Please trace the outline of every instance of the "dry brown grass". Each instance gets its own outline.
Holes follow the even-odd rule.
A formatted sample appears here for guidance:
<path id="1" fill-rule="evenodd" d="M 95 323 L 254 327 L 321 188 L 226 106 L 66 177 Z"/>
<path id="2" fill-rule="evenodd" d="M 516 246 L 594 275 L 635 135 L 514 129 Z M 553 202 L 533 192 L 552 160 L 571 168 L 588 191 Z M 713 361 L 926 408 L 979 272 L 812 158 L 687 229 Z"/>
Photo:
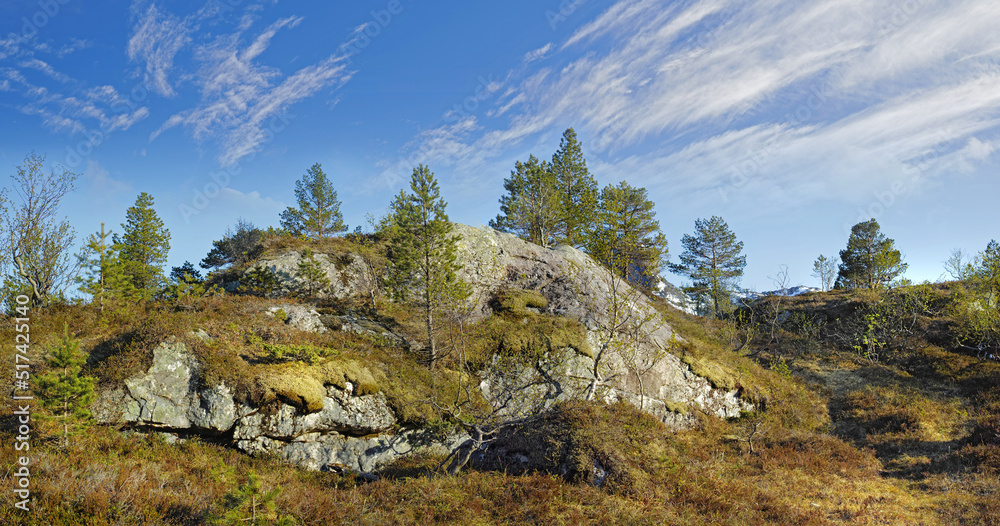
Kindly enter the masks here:
<path id="1" fill-rule="evenodd" d="M 699 415 L 697 429 L 671 434 L 656 421 L 628 406 L 578 403 L 563 405 L 532 430 L 546 468 L 529 474 L 469 471 L 453 478 L 433 475 L 440 457 L 411 457 L 384 468 L 377 483 L 360 483 L 350 476 L 308 472 L 270 458 L 252 458 L 225 447 L 196 440 L 170 446 L 151 436 L 122 434 L 111 428 L 94 427 L 65 450 L 39 436 L 31 449 L 33 513 L 25 516 L 13 509 L 10 491 L 0 495 L 0 524 L 200 524 L 253 469 L 268 488 L 282 488 L 277 507 L 305 524 L 567 524 L 804 525 L 855 524 L 1000 525 L 1000 364 L 984 362 L 947 346 L 947 321 L 930 318 L 902 349 L 876 365 L 823 339 L 809 342 L 804 335 L 789 333 L 753 357 L 732 353 L 725 326 L 715 321 L 691 317 L 663 308 L 672 326 L 690 343 L 679 351 L 698 367 L 713 368 L 714 383 L 738 386 L 765 406 L 763 428 L 752 453 L 738 437 L 744 424 Z M 268 392 L 309 405 L 315 385 L 348 381 L 384 392 L 403 419 L 415 424 L 433 423 L 438 416 L 422 401 L 456 385 L 456 373 L 429 370 L 415 355 L 362 337 L 337 332 L 320 335 L 300 334 L 262 312 L 277 301 L 245 297 L 206 298 L 192 310 L 178 310 L 168 303 L 124 305 L 103 315 L 88 307 L 57 307 L 36 314 L 32 321 L 40 351 L 67 323 L 93 357 L 87 371 L 111 384 L 147 364 L 152 347 L 171 334 L 189 343 L 206 365 L 206 382 L 225 381 L 249 399 L 265 400 Z M 851 310 L 852 295 L 837 291 L 791 300 L 788 308 L 830 320 Z M 406 331 L 417 317 L 398 306 L 380 304 L 381 321 Z M 604 487 L 592 487 L 589 468 L 596 459 L 613 473 Z M 788 358 L 795 380 L 777 367 L 779 355 Z M 186 333 L 203 328 L 213 339 L 207 344 Z M 16 453 L 5 446 L 0 460 L 11 467 Z M 0 432 L 0 440 L 12 444 L 9 418 Z M 266 383 L 267 373 L 299 379 Z M 13 484 L 9 469 L 0 476 L 5 488 Z M 12 349 L 4 348 L 0 357 L 10 363 Z M 803 344 L 803 352 L 780 346 Z M 43 423 L 39 433 L 55 433 Z M 0 332 L 10 340 L 10 326 Z"/>

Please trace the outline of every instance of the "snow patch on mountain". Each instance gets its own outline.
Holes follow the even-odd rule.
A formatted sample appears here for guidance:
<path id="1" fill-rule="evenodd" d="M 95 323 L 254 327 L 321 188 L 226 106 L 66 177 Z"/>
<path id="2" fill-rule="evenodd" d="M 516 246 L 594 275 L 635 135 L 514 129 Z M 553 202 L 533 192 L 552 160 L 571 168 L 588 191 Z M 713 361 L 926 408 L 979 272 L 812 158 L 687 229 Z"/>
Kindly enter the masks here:
<path id="1" fill-rule="evenodd" d="M 654 289 L 656 294 L 672 306 L 688 314 L 697 315 L 697 302 L 679 288 L 667 281 L 661 278 Z"/>
<path id="2" fill-rule="evenodd" d="M 769 296 L 797 296 L 809 293 L 820 292 L 820 288 L 801 285 L 770 291 L 761 292 L 751 291 L 742 291 L 734 294 L 734 301 L 746 300 L 750 301 Z"/>

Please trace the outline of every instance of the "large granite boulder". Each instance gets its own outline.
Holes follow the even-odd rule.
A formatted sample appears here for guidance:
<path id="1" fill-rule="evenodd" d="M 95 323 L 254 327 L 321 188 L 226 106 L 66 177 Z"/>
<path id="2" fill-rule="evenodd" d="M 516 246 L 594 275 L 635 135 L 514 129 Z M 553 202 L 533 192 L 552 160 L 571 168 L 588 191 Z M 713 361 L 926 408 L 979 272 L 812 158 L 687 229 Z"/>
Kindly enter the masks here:
<path id="1" fill-rule="evenodd" d="M 150 428 L 191 430 L 210 433 L 222 433 L 231 429 L 238 418 L 248 410 L 244 408 L 238 408 L 229 389 L 224 383 L 204 389 L 199 389 L 201 365 L 183 342 L 163 342 L 153 350 L 152 364 L 146 372 L 126 380 L 123 387 L 104 393 L 98 404 L 97 417 L 101 421 L 127 423 Z"/>
<path id="2" fill-rule="evenodd" d="M 547 381 L 533 388 L 537 391 L 545 390 L 552 401 L 580 397 L 596 379 L 602 383 L 598 398 L 610 401 L 622 399 L 653 413 L 666 423 L 682 427 L 689 419 L 673 410 L 694 406 L 720 417 L 735 416 L 752 406 L 741 400 L 736 389 L 718 389 L 670 351 L 672 346 L 685 341 L 667 323 L 644 295 L 610 273 L 587 254 L 570 246 L 545 248 L 488 228 L 477 228 L 456 224 L 455 231 L 460 237 L 458 255 L 464 266 L 460 276 L 474 288 L 475 311 L 481 316 L 490 315 L 492 301 L 500 291 L 527 290 L 542 295 L 547 304 L 540 312 L 579 321 L 586 329 L 591 355 L 557 353 L 546 357 Z M 523 365 L 523 375 L 539 375 L 537 364 Z M 489 395 L 498 392 L 487 380 L 482 388 Z"/>

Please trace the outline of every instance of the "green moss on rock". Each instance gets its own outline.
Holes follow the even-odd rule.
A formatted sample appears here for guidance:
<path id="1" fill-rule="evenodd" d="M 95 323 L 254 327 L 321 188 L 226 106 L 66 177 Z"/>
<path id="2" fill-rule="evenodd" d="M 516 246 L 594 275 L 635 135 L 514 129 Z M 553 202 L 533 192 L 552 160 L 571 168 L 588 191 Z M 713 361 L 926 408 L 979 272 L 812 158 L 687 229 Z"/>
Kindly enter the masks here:
<path id="1" fill-rule="evenodd" d="M 538 292 L 533 290 L 506 290 L 500 292 L 496 295 L 495 306 L 495 310 L 500 314 L 504 316 L 522 317 L 536 314 L 528 308 L 541 309 L 545 309 L 548 305 L 548 300 Z"/>

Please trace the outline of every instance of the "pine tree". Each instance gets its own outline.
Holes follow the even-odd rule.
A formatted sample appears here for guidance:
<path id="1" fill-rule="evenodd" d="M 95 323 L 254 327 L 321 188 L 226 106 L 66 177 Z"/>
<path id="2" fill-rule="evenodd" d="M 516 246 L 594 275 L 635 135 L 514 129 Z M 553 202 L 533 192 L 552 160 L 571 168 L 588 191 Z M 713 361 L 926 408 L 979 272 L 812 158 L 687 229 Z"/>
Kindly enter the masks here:
<path id="1" fill-rule="evenodd" d="M 213 247 L 206 257 L 200 262 L 200 266 L 205 269 L 217 269 L 231 265 L 237 267 L 253 261 L 259 256 L 262 249 L 261 243 L 265 237 L 265 232 L 255 227 L 252 222 L 240 218 L 237 222 L 235 230 L 228 227 L 221 240 L 212 241 Z"/>
<path id="2" fill-rule="evenodd" d="M 203 278 L 200 271 L 189 261 L 185 261 L 183 265 L 179 267 L 172 267 L 170 275 L 170 280 L 175 283 L 180 284 L 191 284 L 201 282 Z"/>
<path id="3" fill-rule="evenodd" d="M 453 227 L 445 211 L 447 203 L 441 198 L 437 182 L 428 167 L 421 165 L 414 169 L 410 185 L 411 195 L 401 191 L 391 204 L 391 214 L 393 225 L 390 258 L 393 264 L 390 282 L 397 297 L 405 300 L 411 293 L 415 293 L 418 305 L 423 309 L 427 334 L 430 365 L 434 366 L 439 358 L 435 337 L 439 314 L 449 306 L 468 297 L 470 289 L 456 276 L 461 267 L 456 255 L 458 236 L 452 235 Z"/>
<path id="4" fill-rule="evenodd" d="M 743 242 L 739 241 L 721 217 L 714 216 L 708 220 L 696 219 L 694 235 L 684 235 L 682 239 L 684 250 L 680 257 L 681 264 L 670 264 L 671 271 L 691 277 L 693 284 L 686 290 L 699 295 L 708 294 L 712 302 L 714 313 L 717 317 L 730 310 L 732 294 L 738 287 L 738 283 L 746 263 L 746 256 L 740 254 L 743 249 Z"/>
<path id="5" fill-rule="evenodd" d="M 902 262 L 901 252 L 894 247 L 894 241 L 883 234 L 877 221 L 874 219 L 854 225 L 845 250 L 840 251 L 841 262 L 836 283 L 837 288 L 861 288 L 876 289 L 888 285 L 906 270 L 908 265 Z"/>
<path id="6" fill-rule="evenodd" d="M 578 247 L 583 247 L 587 242 L 588 233 L 593 227 L 598 199 L 598 189 L 596 181 L 589 172 L 582 151 L 582 147 L 573 128 L 569 128 L 563 134 L 559 148 L 552 158 L 551 167 L 552 175 L 560 202 L 559 207 L 555 210 L 559 218 L 555 231 L 557 243 Z"/>
<path id="7" fill-rule="evenodd" d="M 328 237 L 348 229 L 340 212 L 340 202 L 337 198 L 337 193 L 321 168 L 320 163 L 315 163 L 295 185 L 295 192 L 298 208 L 288 207 L 280 216 L 280 223 L 283 228 L 294 235 L 303 235 L 316 239 Z"/>
<path id="8" fill-rule="evenodd" d="M 279 514 L 277 510 L 276 498 L 281 494 L 281 487 L 275 487 L 265 493 L 259 476 L 252 469 L 247 476 L 247 482 L 225 496 L 222 503 L 220 513 L 213 513 L 208 518 L 208 524 L 221 526 L 238 525 L 251 525 L 290 526 L 298 523 L 291 516 Z"/>
<path id="9" fill-rule="evenodd" d="M 257 265 L 245 273 L 240 280 L 240 292 L 258 295 L 264 297 L 268 296 L 280 288 L 281 284 L 274 270 L 269 267 L 261 265 Z"/>
<path id="10" fill-rule="evenodd" d="M 812 275 L 820 279 L 821 283 L 821 289 L 824 291 L 830 290 L 836 276 L 836 263 L 834 259 L 827 258 L 826 256 L 821 254 L 815 261 Z"/>
<path id="11" fill-rule="evenodd" d="M 504 184 L 507 194 L 500 198 L 500 213 L 495 219 L 490 221 L 490 226 L 500 231 L 511 233 L 525 240 L 545 247 L 552 246 L 557 240 L 556 230 L 562 214 L 561 200 L 555 186 L 556 181 L 550 165 L 531 154 L 525 163 L 517 161 L 510 177 L 504 180 Z"/>
<path id="12" fill-rule="evenodd" d="M 309 296 L 313 296 L 318 292 L 330 286 L 330 281 L 319 262 L 315 258 L 315 256 L 310 248 L 305 248 L 302 255 L 302 259 L 298 265 L 298 275 L 302 280 L 301 289 Z"/>
<path id="13" fill-rule="evenodd" d="M 667 251 L 667 242 L 655 218 L 654 203 L 648 199 L 646 189 L 632 187 L 623 181 L 617 186 L 606 186 L 601 193 L 599 211 L 596 215 L 594 230 L 588 239 L 587 248 L 588 253 L 609 267 L 618 276 L 634 284 L 646 286 L 660 274 Z"/>
<path id="14" fill-rule="evenodd" d="M 123 236 L 114 235 L 115 244 L 120 247 L 119 253 L 124 265 L 125 273 L 134 288 L 142 295 L 149 296 L 156 292 L 164 283 L 163 265 L 166 261 L 170 246 L 170 233 L 153 208 L 154 201 L 152 196 L 144 191 L 138 195 L 135 205 L 129 208 L 126 213 L 126 222 L 121 225 L 124 230 Z"/>
<path id="15" fill-rule="evenodd" d="M 976 273 L 982 282 L 983 286 L 989 289 L 993 296 L 992 300 L 996 303 L 998 299 L 995 295 L 1000 294 L 1000 244 L 995 240 L 991 240 L 988 244 L 986 250 L 978 257 L 979 265 Z"/>
<path id="16" fill-rule="evenodd" d="M 41 404 L 52 412 L 54 419 L 62 422 L 64 446 L 68 447 L 72 424 L 71 420 L 76 419 L 81 423 L 90 417 L 89 406 L 95 398 L 95 378 L 80 375 L 80 371 L 86 360 L 80 350 L 80 343 L 69 335 L 68 325 L 64 325 L 64 332 L 59 345 L 50 350 L 50 357 L 45 361 L 51 370 L 39 379 L 38 384 Z"/>
<path id="17" fill-rule="evenodd" d="M 134 294 L 135 290 L 125 273 L 124 266 L 119 254 L 119 247 L 111 243 L 108 238 L 113 233 L 105 228 L 105 224 L 101 223 L 101 231 L 90 235 L 84 248 L 77 257 L 80 265 L 83 269 L 83 274 L 76 279 L 80 285 L 79 290 L 92 296 L 94 301 L 102 312 L 109 301 L 130 297 Z"/>
<path id="18" fill-rule="evenodd" d="M 193 310 L 197 307 L 200 300 L 208 296 L 223 294 L 223 289 L 217 285 L 207 286 L 200 273 L 190 261 L 185 261 L 181 267 L 173 267 L 170 274 L 170 284 L 163 289 L 163 295 L 167 298 L 172 299 L 176 308 L 184 310 Z"/>

